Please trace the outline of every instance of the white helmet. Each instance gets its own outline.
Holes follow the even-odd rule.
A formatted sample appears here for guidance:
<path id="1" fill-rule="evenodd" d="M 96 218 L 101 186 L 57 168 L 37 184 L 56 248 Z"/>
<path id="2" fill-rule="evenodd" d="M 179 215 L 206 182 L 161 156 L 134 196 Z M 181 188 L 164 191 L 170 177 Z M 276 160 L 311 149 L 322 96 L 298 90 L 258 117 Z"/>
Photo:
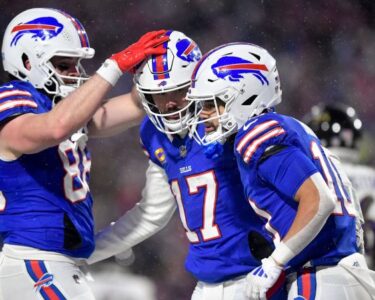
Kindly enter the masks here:
<path id="1" fill-rule="evenodd" d="M 80 63 L 81 58 L 89 59 L 93 57 L 95 52 L 89 45 L 89 41 L 85 30 L 78 20 L 64 12 L 59 10 L 47 8 L 34 8 L 25 11 L 14 17 L 6 29 L 3 40 L 2 49 L 2 57 L 4 70 L 20 80 L 30 82 L 36 89 L 43 89 L 53 97 L 58 96 L 64 97 L 81 85 L 83 81 L 88 79 L 86 74 Z M 77 67 L 81 77 L 63 76 L 58 74 L 50 61 L 53 56 L 72 57 L 78 58 L 78 63 Z M 30 71 L 25 66 L 25 60 L 28 59 L 30 64 Z M 65 84 L 63 80 L 68 81 L 73 83 Z"/>
<path id="2" fill-rule="evenodd" d="M 160 113 L 152 98 L 152 94 L 166 93 L 188 87 L 190 83 L 191 76 L 196 65 L 202 55 L 200 50 L 196 43 L 188 37 L 182 33 L 177 31 L 169 31 L 165 34 L 169 37 L 169 41 L 165 42 L 164 46 L 167 50 L 166 54 L 153 56 L 146 61 L 138 68 L 134 77 L 134 81 L 141 96 L 143 106 L 150 119 L 157 128 L 159 130 L 164 133 L 173 134 L 181 132 L 187 129 L 187 120 L 192 117 L 192 112 L 189 107 L 185 107 L 178 111 L 171 113 Z M 167 119 L 167 117 L 178 114 L 178 117 L 173 120 Z"/>
<path id="3" fill-rule="evenodd" d="M 266 50 L 254 44 L 242 43 L 232 43 L 220 46 L 212 50 L 204 56 L 197 66 L 192 76 L 192 84 L 187 95 L 187 101 L 196 102 L 195 117 L 189 121 L 189 125 L 196 125 L 191 127 L 196 129 L 197 124 L 207 121 L 198 119 L 201 108 L 203 104 L 202 101 L 212 101 L 216 109 L 216 115 L 209 120 L 219 119 L 219 127 L 214 131 L 209 133 L 202 137 L 195 129 L 194 135 L 199 143 L 206 145 L 214 141 L 224 142 L 226 137 L 234 133 L 243 126 L 246 121 L 253 116 L 258 115 L 281 102 L 281 91 L 278 72 L 276 66 L 276 61 Z M 219 114 L 218 100 L 223 102 L 225 106 L 224 112 Z"/>

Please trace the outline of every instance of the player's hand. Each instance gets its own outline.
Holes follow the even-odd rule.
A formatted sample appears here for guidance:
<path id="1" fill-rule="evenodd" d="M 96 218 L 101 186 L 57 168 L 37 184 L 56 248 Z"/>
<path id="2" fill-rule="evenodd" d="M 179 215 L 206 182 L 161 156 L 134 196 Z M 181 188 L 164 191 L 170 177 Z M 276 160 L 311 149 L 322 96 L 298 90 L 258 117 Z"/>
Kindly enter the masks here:
<path id="1" fill-rule="evenodd" d="M 110 59 L 115 61 L 122 72 L 126 72 L 131 70 L 145 59 L 148 55 L 157 55 L 164 54 L 167 50 L 163 47 L 163 43 L 169 40 L 169 37 L 164 35 L 166 32 L 166 30 L 160 30 L 158 31 L 152 31 L 145 34 L 136 42 L 120 52 L 112 55 Z"/>
<path id="2" fill-rule="evenodd" d="M 282 267 L 276 264 L 276 262 L 270 257 L 262 260 L 262 265 L 258 267 L 248 274 L 246 278 L 246 293 L 247 297 L 251 300 L 266 300 L 266 293 L 276 282 L 280 275 L 282 271 Z"/>

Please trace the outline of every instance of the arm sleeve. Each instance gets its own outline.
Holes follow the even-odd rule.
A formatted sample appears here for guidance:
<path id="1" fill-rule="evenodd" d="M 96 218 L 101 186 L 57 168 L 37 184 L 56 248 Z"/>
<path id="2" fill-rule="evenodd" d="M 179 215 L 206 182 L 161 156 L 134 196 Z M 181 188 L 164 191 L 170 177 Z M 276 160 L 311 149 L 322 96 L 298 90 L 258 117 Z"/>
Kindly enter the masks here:
<path id="1" fill-rule="evenodd" d="M 258 166 L 258 173 L 262 180 L 263 180 L 274 187 L 280 192 L 290 198 L 294 198 L 296 193 L 305 180 L 318 171 L 317 167 L 313 163 L 302 151 L 295 147 L 288 147 L 269 157 Z"/>
<path id="2" fill-rule="evenodd" d="M 282 241 L 275 249 L 271 256 L 280 264 L 284 265 L 298 254 L 316 237 L 323 227 L 335 206 L 335 202 L 329 189 L 320 173 L 315 173 L 310 178 L 314 184 L 319 194 L 319 205 L 316 214 L 311 218 L 307 224 L 288 240 L 286 242 Z"/>
<path id="3" fill-rule="evenodd" d="M 272 257 L 279 263 L 284 265 L 303 250 L 316 236 L 320 231 L 334 208 L 335 202 L 327 185 L 318 170 L 309 157 L 307 157 L 300 149 L 293 147 L 289 147 L 270 157 L 259 166 L 259 170 L 262 178 L 276 189 L 291 198 L 294 198 L 298 190 L 305 181 L 310 178 L 313 182 L 319 194 L 319 206 L 316 213 L 303 228 L 287 241 L 279 244 L 273 252 Z"/>
<path id="4" fill-rule="evenodd" d="M 170 188 L 167 177 L 163 169 L 151 161 L 149 161 L 149 166 L 146 172 L 146 184 L 142 192 L 142 199 L 130 210 L 118 220 L 114 223 L 98 233 L 95 238 L 96 244 L 96 248 L 93 254 L 89 257 L 88 262 L 90 264 L 100 261 L 129 249 L 133 246 L 141 242 L 161 230 L 170 220 L 176 208 L 175 200 Z"/>

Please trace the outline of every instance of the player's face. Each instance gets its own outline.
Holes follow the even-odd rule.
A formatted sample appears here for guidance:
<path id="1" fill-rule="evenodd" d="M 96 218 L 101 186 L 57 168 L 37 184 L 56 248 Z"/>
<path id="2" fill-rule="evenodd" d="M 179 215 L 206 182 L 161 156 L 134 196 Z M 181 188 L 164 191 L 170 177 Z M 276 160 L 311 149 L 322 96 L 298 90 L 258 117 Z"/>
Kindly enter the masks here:
<path id="1" fill-rule="evenodd" d="M 224 104 L 220 103 L 220 101 L 217 102 L 217 109 L 214 101 L 204 101 L 203 103 L 203 107 L 201 111 L 199 117 L 203 120 L 207 120 L 204 122 L 205 126 L 205 132 L 208 133 L 214 131 L 218 128 L 219 124 L 219 120 L 218 116 L 224 113 L 225 108 Z"/>
<path id="2" fill-rule="evenodd" d="M 76 77 L 80 76 L 77 65 L 78 63 L 78 58 L 68 57 L 64 57 L 56 56 L 52 58 L 51 57 L 51 62 L 55 69 L 58 74 L 63 76 Z M 63 79 L 65 84 L 75 83 L 75 80 Z"/>
<path id="3" fill-rule="evenodd" d="M 188 103 L 185 98 L 188 88 L 181 89 L 165 93 L 156 94 L 152 95 L 155 104 L 159 110 L 161 114 L 168 114 L 179 111 L 185 107 L 186 107 Z M 178 119 L 180 115 L 176 113 L 165 118 L 168 119 L 174 120 Z"/>

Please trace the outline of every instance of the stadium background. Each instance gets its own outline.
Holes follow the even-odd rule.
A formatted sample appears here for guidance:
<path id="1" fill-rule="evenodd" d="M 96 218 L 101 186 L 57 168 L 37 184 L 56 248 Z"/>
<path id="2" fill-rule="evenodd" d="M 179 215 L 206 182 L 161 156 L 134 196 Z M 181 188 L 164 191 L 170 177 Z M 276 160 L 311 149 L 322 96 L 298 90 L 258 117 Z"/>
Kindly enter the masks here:
<path id="1" fill-rule="evenodd" d="M 370 0 L 314 0 L 310 1 L 288 0 L 169 0 L 165 1 L 139 0 L 130 1 L 126 0 L 106 1 L 93 0 L 81 1 L 56 0 L 52 1 L 1 1 L 0 29 L 2 34 L 8 22 L 22 10 L 33 7 L 50 7 L 65 10 L 79 19 L 87 30 L 92 47 L 96 49 L 96 57 L 90 62 L 86 62 L 85 66 L 90 73 L 94 72 L 109 55 L 122 49 L 140 37 L 144 32 L 161 28 L 180 30 L 195 40 L 203 52 L 224 43 L 239 41 L 250 42 L 261 45 L 270 51 L 277 60 L 283 91 L 283 102 L 277 110 L 300 118 L 317 102 L 342 102 L 353 106 L 361 118 L 366 132 L 361 154 L 363 162 L 375 165 L 374 129 L 375 123 L 375 2 Z M 145 295 L 136 296 L 137 290 L 149 291 L 156 294 L 152 299 L 169 300 L 189 299 L 195 282 L 182 266 L 188 246 L 177 213 L 170 223 L 164 230 L 135 248 L 135 261 L 128 267 L 114 266 L 110 260 L 92 269 L 94 276 L 98 274 L 95 284 L 98 288 L 104 280 L 107 284 L 98 299 L 138 299 L 147 300 Z M 138 201 L 145 179 L 144 172 L 148 163 L 138 143 L 138 128 L 134 128 L 116 137 L 90 142 L 93 158 L 91 188 L 95 198 L 96 229 L 100 229 L 116 219 Z M 115 95 L 129 91 L 132 85 L 131 76 L 125 75 L 109 95 Z M 139 281 L 128 274 L 145 275 L 150 281 Z M 122 288 L 131 292 L 131 296 L 121 296 L 120 281 Z M 1 80 L 6 82 L 6 77 L 3 73 Z"/>

